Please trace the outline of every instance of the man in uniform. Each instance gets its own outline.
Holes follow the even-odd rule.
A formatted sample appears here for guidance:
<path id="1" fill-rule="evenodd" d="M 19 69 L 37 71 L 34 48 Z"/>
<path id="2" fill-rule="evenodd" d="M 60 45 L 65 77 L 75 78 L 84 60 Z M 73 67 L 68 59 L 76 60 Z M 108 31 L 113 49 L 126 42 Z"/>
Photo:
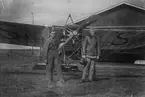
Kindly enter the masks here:
<path id="1" fill-rule="evenodd" d="M 82 78 L 82 82 L 85 82 L 85 79 L 88 74 L 88 79 L 89 81 L 93 81 L 93 79 L 95 75 L 94 76 L 95 66 L 95 60 L 98 59 L 99 59 L 100 51 L 99 41 L 99 37 L 95 35 L 95 29 L 90 29 L 90 33 L 89 34 L 91 35 L 85 36 L 83 43 L 82 41 L 82 47 L 83 45 L 82 50 L 82 55 L 83 53 L 82 58 L 83 58 L 87 61 L 85 66 L 83 70 Z"/>
<path id="2" fill-rule="evenodd" d="M 44 56 L 46 59 L 47 60 L 46 65 L 46 76 L 49 81 L 49 84 L 53 84 L 54 82 L 53 74 L 54 70 L 55 69 L 57 73 L 57 76 L 58 80 L 57 85 L 62 86 L 64 82 L 63 76 L 62 74 L 61 65 L 59 53 L 58 49 L 60 42 L 60 40 L 55 38 L 56 34 L 56 31 L 55 33 L 53 26 L 52 29 L 51 33 L 48 34 L 48 37 L 45 41 L 43 47 L 43 52 Z"/>

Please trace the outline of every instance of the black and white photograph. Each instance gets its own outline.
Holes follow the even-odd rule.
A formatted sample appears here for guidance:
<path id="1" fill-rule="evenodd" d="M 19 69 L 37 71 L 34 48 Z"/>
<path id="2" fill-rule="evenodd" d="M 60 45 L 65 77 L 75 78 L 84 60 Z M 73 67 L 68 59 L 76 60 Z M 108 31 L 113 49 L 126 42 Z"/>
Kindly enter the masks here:
<path id="1" fill-rule="evenodd" d="M 0 0 L 0 97 L 145 97 L 145 0 Z"/>

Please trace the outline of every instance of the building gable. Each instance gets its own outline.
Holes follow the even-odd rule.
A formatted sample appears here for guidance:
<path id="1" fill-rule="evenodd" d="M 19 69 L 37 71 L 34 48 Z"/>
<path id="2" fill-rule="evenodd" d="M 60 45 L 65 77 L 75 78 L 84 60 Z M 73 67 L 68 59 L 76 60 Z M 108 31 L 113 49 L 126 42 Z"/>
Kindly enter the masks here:
<path id="1" fill-rule="evenodd" d="M 144 26 L 145 24 L 145 10 L 141 9 L 138 8 L 124 3 L 125 4 L 122 4 L 111 9 L 105 11 L 94 16 L 97 16 L 93 18 L 96 18 L 95 21 L 94 21 L 87 26 Z M 85 20 L 78 22 L 75 24 L 80 24 Z M 99 19 L 98 17 L 99 15 Z"/>

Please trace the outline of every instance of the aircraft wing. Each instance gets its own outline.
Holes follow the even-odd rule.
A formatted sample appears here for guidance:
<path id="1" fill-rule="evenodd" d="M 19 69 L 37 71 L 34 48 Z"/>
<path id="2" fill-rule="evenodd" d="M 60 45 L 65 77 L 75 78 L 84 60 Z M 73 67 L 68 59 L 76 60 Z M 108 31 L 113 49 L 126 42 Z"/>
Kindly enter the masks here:
<path id="1" fill-rule="evenodd" d="M 0 43 L 4 43 L 13 44 L 22 45 L 33 46 L 31 45 L 35 46 L 39 46 L 42 45 L 43 41 L 42 33 L 43 33 L 44 26 L 36 25 L 25 24 L 10 22 L 0 21 Z"/>

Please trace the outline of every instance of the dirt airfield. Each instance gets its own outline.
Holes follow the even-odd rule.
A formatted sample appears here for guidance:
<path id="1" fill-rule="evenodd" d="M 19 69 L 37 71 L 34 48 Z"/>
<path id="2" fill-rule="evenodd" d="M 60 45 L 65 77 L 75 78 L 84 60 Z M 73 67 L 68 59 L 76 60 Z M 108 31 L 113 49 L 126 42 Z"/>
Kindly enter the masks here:
<path id="1" fill-rule="evenodd" d="M 14 64 L 11 68 L 11 66 L 7 64 L 8 65 L 1 65 L 0 80 L 0 97 L 145 97 L 145 71 L 144 66 L 138 68 L 138 67 L 131 68 L 125 67 L 119 67 L 111 65 L 107 67 L 108 66 L 98 66 L 97 73 L 96 77 L 98 78 L 97 80 L 92 82 L 80 83 L 81 73 L 82 72 L 72 72 L 74 71 L 68 72 L 64 72 L 64 77 L 67 83 L 62 87 L 57 87 L 49 88 L 48 85 L 47 80 L 45 76 L 45 70 L 29 70 L 29 69 L 25 63 L 25 66 L 20 65 L 21 67 L 20 69 L 19 65 L 14 66 Z M 114 74 L 119 74 L 117 75 Z"/>

